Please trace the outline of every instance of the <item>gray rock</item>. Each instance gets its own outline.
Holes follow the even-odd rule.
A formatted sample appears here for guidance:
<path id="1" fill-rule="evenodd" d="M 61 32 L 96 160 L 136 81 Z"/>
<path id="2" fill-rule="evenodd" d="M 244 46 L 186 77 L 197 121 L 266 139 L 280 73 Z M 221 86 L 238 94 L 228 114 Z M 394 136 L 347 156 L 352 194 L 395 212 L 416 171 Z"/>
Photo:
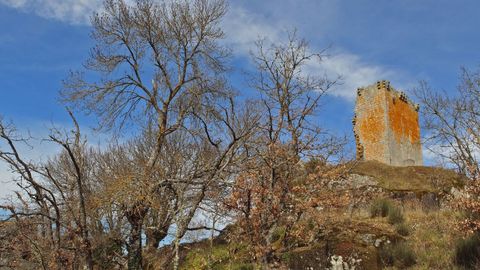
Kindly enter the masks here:
<path id="1" fill-rule="evenodd" d="M 360 236 L 360 238 L 364 243 L 369 244 L 373 244 L 374 242 L 374 238 L 375 240 L 376 235 L 372 234 L 364 234 Z"/>

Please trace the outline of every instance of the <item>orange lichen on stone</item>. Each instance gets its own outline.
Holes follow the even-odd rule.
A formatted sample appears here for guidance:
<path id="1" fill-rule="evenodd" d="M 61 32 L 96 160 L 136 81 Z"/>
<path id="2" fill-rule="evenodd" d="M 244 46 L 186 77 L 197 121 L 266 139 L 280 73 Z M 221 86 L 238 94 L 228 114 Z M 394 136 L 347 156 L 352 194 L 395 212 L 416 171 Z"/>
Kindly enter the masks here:
<path id="1" fill-rule="evenodd" d="M 399 92 L 392 88 L 388 81 L 380 81 L 375 84 L 364 88 L 359 88 L 357 92 L 357 99 L 355 109 L 355 116 L 353 121 L 354 127 L 355 139 L 357 146 L 357 158 L 364 160 L 376 160 L 391 165 L 401 166 L 416 165 L 420 165 L 423 163 L 422 158 L 420 138 L 420 132 L 418 116 L 418 106 L 412 103 L 403 92 Z"/>
<path id="2" fill-rule="evenodd" d="M 364 155 L 369 156 L 382 156 L 386 150 L 382 147 L 372 147 L 372 145 L 381 145 L 378 144 L 386 130 L 385 115 L 385 106 L 383 105 L 385 97 L 384 95 L 376 95 L 371 99 L 367 100 L 363 97 L 359 97 L 358 103 L 363 103 L 367 107 L 366 112 L 368 112 L 365 117 L 361 117 L 358 121 L 358 132 L 362 135 L 362 139 L 364 147 Z"/>
<path id="3" fill-rule="evenodd" d="M 400 99 L 394 93 L 390 92 L 387 96 L 388 117 L 390 124 L 390 128 L 396 141 L 400 143 L 402 139 L 408 139 L 409 142 L 415 144 L 420 142 L 420 131 L 418 119 L 418 113 L 412 106 L 412 105 Z"/>

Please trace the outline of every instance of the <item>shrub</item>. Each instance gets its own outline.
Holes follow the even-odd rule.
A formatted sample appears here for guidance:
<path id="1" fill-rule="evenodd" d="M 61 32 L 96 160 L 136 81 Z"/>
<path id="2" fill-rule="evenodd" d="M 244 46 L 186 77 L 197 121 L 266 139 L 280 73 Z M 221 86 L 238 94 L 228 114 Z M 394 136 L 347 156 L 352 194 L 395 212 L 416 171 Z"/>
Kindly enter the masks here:
<path id="1" fill-rule="evenodd" d="M 413 266 L 416 262 L 416 257 L 411 247 L 403 243 L 399 243 L 395 245 L 393 252 L 395 260 L 395 266 L 402 268 Z"/>
<path id="2" fill-rule="evenodd" d="M 326 162 L 320 159 L 316 158 L 312 158 L 306 162 L 304 166 L 305 170 L 307 174 L 313 174 L 318 172 L 318 168 L 322 166 L 325 166 Z"/>
<path id="3" fill-rule="evenodd" d="M 256 267 L 252 264 L 240 264 L 236 265 L 233 265 L 231 269 L 234 270 L 254 270 L 255 268 Z"/>
<path id="4" fill-rule="evenodd" d="M 270 239 L 270 243 L 273 243 L 281 240 L 285 237 L 286 229 L 285 227 L 281 226 L 282 227 L 277 227 L 271 232 Z"/>
<path id="5" fill-rule="evenodd" d="M 402 210 L 394 205 L 393 205 L 391 201 L 384 199 L 377 199 L 371 204 L 370 209 L 370 213 L 371 217 L 387 217 L 388 215 L 388 222 L 391 224 L 399 224 L 403 222 L 404 218 Z"/>
<path id="6" fill-rule="evenodd" d="M 408 236 L 410 233 L 410 227 L 404 223 L 400 223 L 395 226 L 396 230 L 396 232 L 400 235 L 404 236 Z"/>
<path id="7" fill-rule="evenodd" d="M 115 267 L 114 259 L 116 255 L 122 253 L 122 245 L 123 243 L 120 237 L 116 235 L 108 235 L 110 236 L 101 237 L 97 238 L 97 244 L 93 250 L 93 258 L 95 263 L 103 267 L 99 269 L 111 269 Z"/>
<path id="8" fill-rule="evenodd" d="M 380 257 L 384 265 L 389 266 L 393 265 L 400 269 L 406 268 L 412 266 L 416 263 L 416 256 L 412 248 L 403 242 L 399 242 L 390 246 L 387 246 L 380 250 Z"/>
<path id="9" fill-rule="evenodd" d="M 476 266 L 478 266 L 480 262 L 480 237 L 477 233 L 467 238 L 459 240 L 456 245 L 455 252 L 455 264 L 462 266 L 468 269 L 477 269 Z"/>
<path id="10" fill-rule="evenodd" d="M 373 202 L 370 207 L 370 213 L 371 217 L 386 217 L 392 207 L 392 203 L 390 201 L 383 198 L 382 199 L 378 199 Z"/>
<path id="11" fill-rule="evenodd" d="M 386 246 L 379 250 L 379 255 L 383 265 L 386 266 L 392 266 L 394 262 L 394 258 L 391 246 Z"/>
<path id="12" fill-rule="evenodd" d="M 391 207 L 388 212 L 388 222 L 391 224 L 399 224 L 403 222 L 404 221 L 404 217 L 403 213 L 401 209 L 397 207 Z"/>

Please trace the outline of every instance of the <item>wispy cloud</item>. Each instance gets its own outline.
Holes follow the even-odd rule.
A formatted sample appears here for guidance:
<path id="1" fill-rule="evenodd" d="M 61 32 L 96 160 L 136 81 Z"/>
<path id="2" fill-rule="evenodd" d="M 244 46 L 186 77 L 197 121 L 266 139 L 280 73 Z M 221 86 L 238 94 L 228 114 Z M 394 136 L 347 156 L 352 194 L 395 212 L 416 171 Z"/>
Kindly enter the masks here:
<path id="1" fill-rule="evenodd" d="M 253 15 L 252 11 L 247 10 L 242 7 L 232 5 L 224 20 L 222 26 L 226 34 L 226 43 L 233 48 L 234 52 L 243 56 L 247 56 L 254 47 L 254 42 L 261 38 L 267 38 L 272 42 L 276 42 L 281 40 L 281 32 L 282 27 L 281 22 L 269 22 L 258 16 Z M 287 31 L 287 28 L 283 29 Z"/>
<path id="2" fill-rule="evenodd" d="M 351 101 L 353 101 L 356 95 L 356 89 L 362 86 L 366 86 L 371 84 L 378 80 L 396 78 L 398 79 L 393 81 L 396 88 L 403 88 L 405 85 L 400 77 L 405 77 L 399 71 L 395 71 L 375 64 L 368 63 L 360 56 L 341 49 L 334 47 L 323 60 L 321 63 L 309 65 L 305 71 L 312 74 L 322 75 L 326 75 L 332 78 L 341 77 L 341 82 L 330 93 L 335 96 L 341 97 Z M 280 42 L 286 37 L 286 32 L 294 28 L 288 19 L 267 18 L 257 13 L 252 10 L 248 10 L 243 7 L 232 5 L 223 25 L 227 35 L 227 42 L 234 50 L 238 54 L 244 57 L 248 55 L 251 50 L 254 50 L 255 41 L 262 37 L 273 43 Z M 310 44 L 313 50 L 321 50 L 321 48 L 315 48 L 315 44 Z M 321 29 L 314 35 L 322 35 Z M 306 35 L 307 41 L 313 37 Z M 286 9 L 283 14 L 289 14 Z"/>
<path id="3" fill-rule="evenodd" d="M 66 22 L 73 24 L 89 24 L 89 19 L 92 13 L 100 8 L 102 1 L 96 0 L 0 0 L 0 4 L 6 5 L 10 7 L 24 11 L 24 12 L 33 13 L 39 16 Z"/>
<path id="4" fill-rule="evenodd" d="M 324 58 L 322 63 L 316 66 L 311 72 L 320 73 L 323 71 L 328 77 L 334 78 L 339 75 L 341 79 L 339 84 L 335 86 L 331 92 L 332 95 L 345 98 L 352 101 L 356 98 L 356 89 L 359 87 L 367 86 L 378 80 L 387 79 L 397 76 L 394 71 L 382 67 L 378 65 L 365 63 L 360 56 L 346 52 L 339 52 L 337 53 L 332 53 L 328 56 Z M 399 85 L 395 85 L 395 87 L 400 87 Z"/>
<path id="5" fill-rule="evenodd" d="M 306 14 L 312 17 L 308 24 L 320 26 L 312 33 L 305 33 L 300 31 L 308 40 L 317 39 L 333 29 L 328 28 L 328 18 L 331 18 L 337 7 L 329 1 L 310 1 L 301 0 L 299 5 L 291 1 L 268 1 L 260 3 L 250 1 L 242 2 L 236 2 L 230 1 L 230 10 L 223 22 L 223 27 L 227 35 L 226 42 L 231 46 L 238 57 L 247 57 L 250 50 L 254 49 L 254 42 L 262 36 L 273 42 L 280 42 L 285 36 L 285 32 L 299 26 L 295 22 L 300 19 L 304 24 L 305 18 L 298 18 L 299 14 Z M 342 76 L 342 84 L 337 86 L 330 94 L 353 101 L 355 96 L 356 88 L 370 84 L 377 80 L 397 78 L 394 82 L 396 87 L 404 87 L 401 81 L 399 72 L 389 69 L 377 64 L 368 62 L 360 56 L 339 48 L 334 48 L 334 52 L 328 52 L 331 56 L 324 59 L 321 65 L 312 66 L 308 71 L 320 74 L 326 74 L 332 77 Z M 101 9 L 102 0 L 0 0 L 0 3 L 26 12 L 33 13 L 39 16 L 58 20 L 73 24 L 89 24 L 89 18 L 93 12 Z M 268 16 L 266 6 L 270 6 Z M 312 10 L 319 11 L 312 14 Z M 316 49 L 313 43 L 312 48 Z"/>
<path id="6" fill-rule="evenodd" d="M 458 156 L 457 151 L 451 146 L 446 143 L 442 143 L 438 142 L 433 144 L 425 142 L 422 148 L 423 153 L 424 163 L 427 165 L 433 165 L 446 167 L 450 167 L 455 168 L 454 164 L 446 157 L 453 157 Z M 473 159 L 480 163 L 480 147 L 472 142 L 469 147 L 471 148 L 472 154 Z"/>

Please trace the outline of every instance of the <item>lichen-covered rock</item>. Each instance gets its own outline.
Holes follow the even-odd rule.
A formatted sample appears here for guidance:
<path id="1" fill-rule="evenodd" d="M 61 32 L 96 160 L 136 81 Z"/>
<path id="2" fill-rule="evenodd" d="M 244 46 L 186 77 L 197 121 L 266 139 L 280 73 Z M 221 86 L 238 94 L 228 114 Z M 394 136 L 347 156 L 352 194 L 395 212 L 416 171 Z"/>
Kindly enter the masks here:
<path id="1" fill-rule="evenodd" d="M 320 270 L 324 270 L 328 267 L 327 263 L 328 261 L 327 250 L 325 245 L 317 245 L 319 246 L 305 247 L 297 248 L 293 250 L 282 255 L 282 260 L 288 267 L 288 269 L 303 269 Z"/>

